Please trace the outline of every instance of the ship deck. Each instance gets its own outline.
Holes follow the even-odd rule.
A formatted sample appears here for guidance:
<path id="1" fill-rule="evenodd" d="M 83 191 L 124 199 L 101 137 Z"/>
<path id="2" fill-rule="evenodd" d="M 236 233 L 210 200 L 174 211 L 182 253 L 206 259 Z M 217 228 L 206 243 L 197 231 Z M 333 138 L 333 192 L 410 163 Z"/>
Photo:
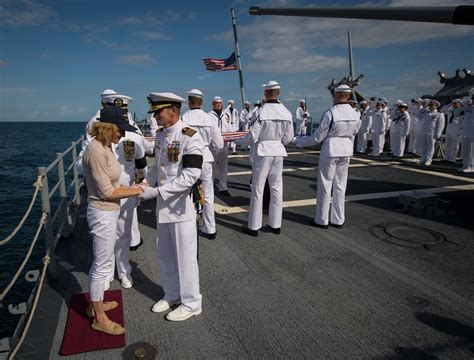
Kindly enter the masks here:
<path id="1" fill-rule="evenodd" d="M 261 230 L 258 239 L 241 233 L 239 227 L 247 221 L 250 190 L 250 166 L 247 151 L 229 158 L 229 198 L 216 195 L 217 239 L 200 238 L 200 281 L 203 298 L 203 314 L 180 323 L 166 321 L 163 314 L 154 314 L 149 309 L 164 294 L 156 259 L 154 201 L 148 201 L 139 208 L 140 231 L 145 244 L 131 254 L 134 288 L 122 290 L 125 314 L 126 348 L 100 351 L 70 356 L 69 359 L 128 359 L 138 343 L 146 343 L 156 351 L 156 358 L 165 359 L 249 359 L 286 359 L 290 358 L 333 359 L 363 358 L 374 359 L 472 359 L 474 355 L 474 280 L 472 261 L 474 254 L 474 176 L 457 172 L 458 166 L 437 161 L 429 168 L 414 165 L 410 159 L 401 161 L 388 157 L 374 158 L 358 155 L 351 160 L 346 202 L 346 223 L 342 229 L 330 228 L 326 230 L 309 227 L 308 222 L 314 215 L 316 187 L 316 168 L 319 152 L 314 149 L 302 150 L 290 147 L 284 163 L 284 203 L 282 233 L 278 235 Z M 59 280 L 45 287 L 29 334 L 19 354 L 20 359 L 57 359 L 67 319 L 68 304 L 73 293 L 88 292 L 87 275 L 92 258 L 91 240 L 84 215 L 74 236 L 61 241 L 57 249 Z M 416 190 L 439 195 L 438 208 L 403 210 L 398 196 Z M 120 283 L 115 279 L 110 289 L 120 289 Z"/>

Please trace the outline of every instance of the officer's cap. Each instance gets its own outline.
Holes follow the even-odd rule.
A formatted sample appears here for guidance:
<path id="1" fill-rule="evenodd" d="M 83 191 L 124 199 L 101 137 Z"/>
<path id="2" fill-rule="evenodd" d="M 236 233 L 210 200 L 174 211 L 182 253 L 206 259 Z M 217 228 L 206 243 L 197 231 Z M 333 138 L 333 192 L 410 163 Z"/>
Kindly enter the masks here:
<path id="1" fill-rule="evenodd" d="M 223 102 L 223 99 L 221 97 L 217 96 L 216 95 L 213 99 L 213 102 Z"/>
<path id="2" fill-rule="evenodd" d="M 182 102 L 186 101 L 182 97 L 170 92 L 164 92 L 160 93 L 156 92 L 151 92 L 147 98 L 150 105 L 150 110 L 149 108 L 148 113 L 154 113 L 162 109 L 170 107 L 175 107 L 180 108 Z"/>
<path id="3" fill-rule="evenodd" d="M 204 96 L 204 94 L 198 89 L 191 89 L 191 90 L 187 92 L 188 97 L 194 97 L 203 98 Z"/>
<path id="4" fill-rule="evenodd" d="M 426 104 L 427 104 L 431 102 L 431 99 L 426 98 L 426 99 L 421 100 Z"/>
<path id="5" fill-rule="evenodd" d="M 245 105 L 249 105 L 252 103 L 250 101 L 246 100 L 245 103 Z"/>
<path id="6" fill-rule="evenodd" d="M 104 102 L 111 105 L 121 106 L 123 105 L 127 105 L 133 102 L 133 98 L 129 96 L 120 94 L 112 94 L 103 97 L 102 102 Z"/>
<path id="7" fill-rule="evenodd" d="M 452 100 L 452 103 L 458 103 L 462 105 L 463 103 L 464 102 L 460 99 L 456 99 Z"/>
<path id="8" fill-rule="evenodd" d="M 271 80 L 267 83 L 262 85 L 263 88 L 264 86 L 264 90 L 270 90 L 279 89 L 281 88 L 281 84 L 276 81 L 272 80 Z"/>
<path id="9" fill-rule="evenodd" d="M 104 97 L 106 97 L 110 95 L 116 95 L 118 94 L 115 90 L 111 89 L 105 89 L 100 93 L 101 101 L 103 101 Z"/>
<path id="10" fill-rule="evenodd" d="M 117 125 L 121 131 L 135 132 L 138 130 L 131 125 L 128 121 L 127 111 L 117 106 L 107 106 L 102 109 L 101 108 L 99 122 L 111 123 Z"/>
<path id="11" fill-rule="evenodd" d="M 352 89 L 347 85 L 341 85 L 337 87 L 334 90 L 335 93 L 351 93 Z"/>
<path id="12" fill-rule="evenodd" d="M 431 100 L 430 103 L 434 103 L 438 108 L 441 104 L 439 101 L 435 100 Z"/>

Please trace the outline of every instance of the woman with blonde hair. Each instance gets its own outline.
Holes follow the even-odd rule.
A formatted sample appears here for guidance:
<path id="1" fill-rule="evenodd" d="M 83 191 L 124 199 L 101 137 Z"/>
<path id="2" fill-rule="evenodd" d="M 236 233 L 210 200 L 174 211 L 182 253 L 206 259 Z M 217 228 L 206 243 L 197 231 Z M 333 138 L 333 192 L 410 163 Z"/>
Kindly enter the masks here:
<path id="1" fill-rule="evenodd" d="M 103 301 L 107 281 L 112 270 L 118 218 L 120 211 L 120 199 L 136 196 L 143 192 L 139 187 L 120 187 L 119 180 L 121 173 L 121 168 L 111 148 L 112 144 L 118 144 L 121 138 L 125 135 L 125 131 L 136 132 L 136 128 L 130 125 L 126 118 L 127 114 L 125 110 L 114 106 L 110 106 L 101 109 L 99 121 L 94 124 L 90 132 L 93 139 L 85 150 L 82 161 L 88 192 L 87 220 L 93 240 L 93 254 L 94 258 L 89 273 L 90 299 L 87 315 L 94 318 L 91 328 L 112 335 L 119 335 L 124 333 L 124 328 L 107 317 L 106 312 L 119 306 L 116 301 Z"/>

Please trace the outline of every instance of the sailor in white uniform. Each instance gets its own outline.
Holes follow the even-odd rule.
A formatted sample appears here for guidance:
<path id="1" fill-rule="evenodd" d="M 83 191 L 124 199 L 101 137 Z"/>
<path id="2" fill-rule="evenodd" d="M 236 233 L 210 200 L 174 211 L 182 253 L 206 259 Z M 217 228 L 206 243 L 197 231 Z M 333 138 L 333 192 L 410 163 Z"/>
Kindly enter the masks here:
<path id="1" fill-rule="evenodd" d="M 451 162 L 456 162 L 457 155 L 462 138 L 462 128 L 464 111 L 462 107 L 463 104 L 461 99 L 454 99 L 451 104 L 447 111 L 446 137 L 445 148 L 445 155 L 444 159 Z"/>
<path id="2" fill-rule="evenodd" d="M 250 105 L 250 101 L 245 101 L 244 105 L 244 109 L 240 112 L 240 121 L 239 130 L 242 131 L 248 131 L 249 129 L 249 125 L 251 118 L 252 112 L 251 114 Z"/>
<path id="3" fill-rule="evenodd" d="M 214 157 L 213 176 L 218 180 L 218 191 L 223 195 L 230 196 L 227 185 L 228 157 L 228 150 L 229 144 L 224 142 L 224 147 L 221 149 L 212 149 Z M 223 101 L 221 97 L 215 96 L 212 103 L 213 109 L 209 113 L 215 125 L 219 128 L 222 133 L 233 131 L 229 121 L 227 113 L 223 111 Z"/>
<path id="4" fill-rule="evenodd" d="M 306 108 L 306 101 L 302 98 L 299 103 L 299 105 L 295 112 L 295 136 L 302 135 L 306 135 L 307 129 L 307 121 L 310 115 Z"/>
<path id="5" fill-rule="evenodd" d="M 268 226 L 273 233 L 281 234 L 282 212 L 283 182 L 282 176 L 283 168 L 283 158 L 288 156 L 284 146 L 292 141 L 294 135 L 292 121 L 292 115 L 278 99 L 280 92 L 280 84 L 273 80 L 263 85 L 266 102 L 256 115 L 255 121 L 251 127 L 249 132 L 244 138 L 237 140 L 240 145 L 247 146 L 253 143 L 252 164 L 252 179 L 248 226 L 243 226 L 242 231 L 252 236 L 258 236 L 258 231 L 262 226 L 263 198 L 264 189 L 267 178 L 270 190 L 270 198 Z"/>
<path id="6" fill-rule="evenodd" d="M 410 130 L 410 116 L 408 110 L 408 104 L 404 103 L 400 103 L 398 106 L 398 111 L 392 119 L 391 133 L 392 149 L 392 154 L 396 157 L 402 158 L 404 155 L 406 140 Z"/>
<path id="7" fill-rule="evenodd" d="M 202 211 L 202 223 L 201 230 L 208 239 L 215 239 L 216 235 L 216 229 L 214 207 L 213 163 L 214 158 L 210 150 L 210 147 L 219 151 L 224 147 L 223 139 L 218 126 L 215 126 L 214 122 L 210 115 L 202 110 L 203 99 L 204 95 L 199 89 L 192 89 L 187 93 L 188 99 L 189 110 L 182 115 L 182 119 L 185 125 L 197 129 L 204 143 L 202 171 L 200 178 L 202 182 L 202 187 L 204 194 L 204 205 Z"/>
<path id="8" fill-rule="evenodd" d="M 474 94 L 471 97 L 470 105 L 469 103 L 464 106 L 464 114 L 462 128 L 462 141 L 461 145 L 463 164 L 461 171 L 467 173 L 474 173 Z"/>
<path id="9" fill-rule="evenodd" d="M 372 126 L 371 130 L 374 135 L 373 142 L 373 146 L 371 156 L 377 157 L 383 152 L 383 148 L 385 143 L 385 133 L 389 126 L 387 113 L 384 109 L 385 105 L 383 100 L 379 99 L 376 104 L 376 110 L 373 114 L 372 119 Z"/>
<path id="10" fill-rule="evenodd" d="M 360 126 L 359 114 L 348 104 L 352 89 L 347 85 L 341 85 L 334 89 L 334 105 L 323 114 L 320 125 L 311 136 L 298 138 L 295 142 L 298 147 L 312 146 L 322 142 L 322 146 L 318 165 L 317 198 L 316 212 L 314 220 L 309 221 L 311 225 L 322 228 L 327 229 L 329 222 L 337 228 L 341 228 L 345 221 L 345 211 L 344 206 L 350 158 L 353 154 L 353 140 Z M 332 194 L 332 206 L 331 203 L 331 192 Z"/>
<path id="11" fill-rule="evenodd" d="M 437 100 L 431 100 L 428 106 L 428 111 L 423 112 L 420 121 L 421 157 L 420 164 L 427 166 L 431 165 L 436 141 L 441 135 L 444 128 L 444 115 L 437 110 L 440 104 Z"/>
<path id="12" fill-rule="evenodd" d="M 231 99 L 229 100 L 228 101 L 228 106 L 224 111 L 226 115 L 226 120 L 228 123 L 228 131 L 230 132 L 234 132 L 239 130 L 239 122 L 240 122 L 238 110 L 235 107 L 235 101 Z M 236 145 L 235 141 L 232 141 L 228 143 L 232 151 L 232 154 L 237 154 L 236 149 Z"/>
<path id="13" fill-rule="evenodd" d="M 419 119 L 418 115 L 419 111 L 422 107 L 422 98 L 413 99 L 411 104 L 408 109 L 410 116 L 409 144 L 408 148 L 408 152 L 415 154 L 420 151 L 417 143 L 419 130 Z"/>
<path id="14" fill-rule="evenodd" d="M 180 117 L 180 108 L 184 99 L 172 93 L 159 93 L 153 92 L 149 94 L 150 108 L 148 113 L 154 113 L 160 128 L 156 134 L 155 143 L 155 159 L 153 167 L 147 177 L 148 186 L 140 185 L 144 192 L 141 198 L 145 199 L 156 198 L 157 246 L 157 257 L 163 283 L 164 297 L 152 307 L 152 312 L 163 312 L 169 309 L 172 305 L 182 303 L 179 307 L 167 314 L 166 318 L 171 321 L 182 321 L 202 313 L 202 299 L 199 286 L 199 271 L 197 257 L 198 246 L 197 241 L 196 210 L 190 193 L 201 175 L 201 169 L 203 158 L 204 143 L 196 130 L 186 126 Z"/>
<path id="15" fill-rule="evenodd" d="M 361 125 L 358 132 L 357 137 L 357 153 L 365 153 L 367 149 L 368 135 L 370 130 L 372 126 L 372 114 L 369 109 L 369 105 L 368 101 L 364 100 L 360 102 Z"/>

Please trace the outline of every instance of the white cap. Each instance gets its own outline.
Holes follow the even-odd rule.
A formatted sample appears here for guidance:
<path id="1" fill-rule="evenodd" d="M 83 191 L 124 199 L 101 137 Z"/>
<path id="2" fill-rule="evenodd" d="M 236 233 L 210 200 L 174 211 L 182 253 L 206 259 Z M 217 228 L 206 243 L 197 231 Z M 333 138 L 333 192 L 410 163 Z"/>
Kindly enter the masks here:
<path id="1" fill-rule="evenodd" d="M 464 102 L 460 99 L 456 99 L 452 100 L 452 103 L 458 103 L 462 105 L 463 103 Z"/>
<path id="2" fill-rule="evenodd" d="M 302 99 L 298 102 L 302 103 L 301 102 L 305 103 L 307 101 L 304 99 Z"/>
<path id="3" fill-rule="evenodd" d="M 223 100 L 221 97 L 217 96 L 216 95 L 213 99 L 213 102 L 222 102 Z"/>
<path id="4" fill-rule="evenodd" d="M 430 100 L 430 102 L 435 104 L 439 107 L 441 104 L 439 101 L 435 100 Z"/>
<path id="5" fill-rule="evenodd" d="M 426 104 L 427 104 L 432 101 L 430 100 L 432 99 L 428 99 L 426 98 L 421 100 Z"/>
<path id="6" fill-rule="evenodd" d="M 202 92 L 198 89 L 191 89 L 191 90 L 187 92 L 187 95 L 192 97 L 196 97 L 203 98 L 204 96 Z"/>
<path id="7" fill-rule="evenodd" d="M 133 102 L 134 101 L 132 97 L 126 95 L 118 94 L 114 94 L 112 95 L 106 95 L 102 97 L 102 101 L 108 103 L 116 103 L 117 106 L 122 106 L 123 104 L 127 105 Z"/>
<path id="8" fill-rule="evenodd" d="M 250 104 L 252 103 L 248 100 L 246 100 L 244 104 L 252 105 Z"/>
<path id="9" fill-rule="evenodd" d="M 359 103 L 362 105 L 368 104 L 369 103 L 365 100 L 363 100 Z"/>
<path id="10" fill-rule="evenodd" d="M 229 101 L 228 99 L 228 104 L 235 104 L 235 101 L 231 99 Z"/>
<path id="11" fill-rule="evenodd" d="M 151 107 L 147 113 L 153 113 L 163 108 L 172 107 L 179 107 L 181 103 L 185 101 L 182 97 L 170 92 L 164 92 L 160 93 L 156 92 L 151 92 L 148 97 L 148 101 Z"/>
<path id="12" fill-rule="evenodd" d="M 267 83 L 262 85 L 263 88 L 264 86 L 264 90 L 267 90 L 280 89 L 281 85 L 281 84 L 276 81 L 272 80 L 271 80 Z"/>
<path id="13" fill-rule="evenodd" d="M 408 108 L 408 104 L 404 102 L 400 102 L 399 104 L 398 102 L 398 106 Z"/>
<path id="14" fill-rule="evenodd" d="M 337 87 L 334 90 L 335 93 L 350 93 L 352 92 L 351 88 L 347 85 L 341 85 Z"/>
<path id="15" fill-rule="evenodd" d="M 404 101 L 399 99 L 396 101 L 396 104 L 400 105 L 404 103 Z"/>
<path id="16" fill-rule="evenodd" d="M 111 89 L 104 89 L 100 94 L 101 100 L 105 97 L 111 95 L 116 95 L 118 94 L 115 90 Z"/>

